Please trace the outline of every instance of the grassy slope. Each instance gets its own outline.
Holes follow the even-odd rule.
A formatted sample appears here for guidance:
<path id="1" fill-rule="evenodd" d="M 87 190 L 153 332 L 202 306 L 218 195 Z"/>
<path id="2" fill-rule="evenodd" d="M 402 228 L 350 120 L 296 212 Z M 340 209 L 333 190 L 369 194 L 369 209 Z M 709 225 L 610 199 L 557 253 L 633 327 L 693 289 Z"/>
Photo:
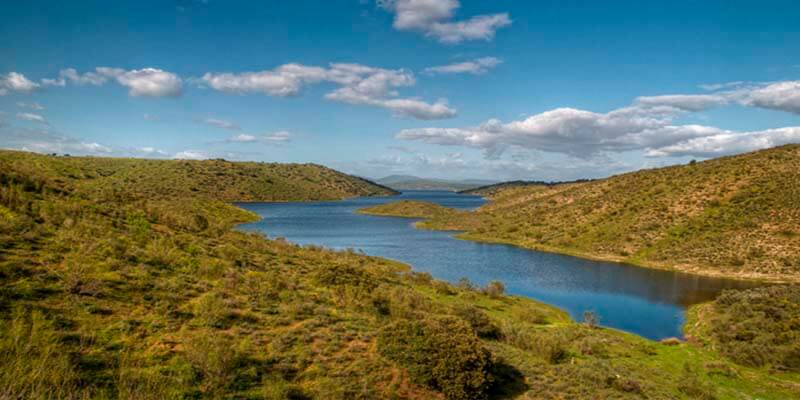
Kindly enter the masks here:
<path id="1" fill-rule="evenodd" d="M 673 269 L 703 274 L 785 281 L 800 281 L 800 149 L 800 145 L 790 145 L 767 150 L 688 165 L 640 171 L 591 182 L 547 186 L 541 185 L 513 186 L 490 193 L 491 202 L 472 214 L 464 214 L 461 221 L 443 216 L 421 223 L 422 227 L 465 230 L 464 238 L 513 244 L 524 247 L 629 263 L 651 267 Z"/>
<path id="2" fill-rule="evenodd" d="M 68 159 L 2 152 L 0 160 L 0 398 L 115 398 L 138 399 L 191 398 L 441 398 L 439 382 L 424 382 L 411 372 L 415 370 L 380 345 L 380 338 L 398 333 L 384 327 L 420 323 L 451 314 L 456 327 L 471 327 L 483 337 L 453 332 L 444 337 L 457 351 L 436 348 L 419 355 L 425 359 L 457 361 L 465 346 L 476 344 L 491 352 L 493 360 L 486 376 L 495 381 L 478 392 L 498 397 L 547 398 L 698 398 L 698 394 L 724 398 L 787 398 L 800 396 L 797 374 L 734 365 L 713 351 L 687 344 L 665 346 L 616 331 L 588 327 L 571 322 L 563 312 L 533 301 L 449 286 L 394 262 L 352 253 L 297 246 L 230 229 L 253 215 L 221 202 L 238 199 L 237 192 L 255 198 L 310 200 L 326 190 L 304 183 L 285 182 L 286 193 L 274 193 L 258 187 L 262 175 L 227 180 L 237 188 L 220 187 L 213 179 L 238 170 L 238 164 L 210 162 L 150 162 L 130 160 Z M 300 178 L 302 168 L 274 166 Z M 429 337 L 423 335 L 416 345 L 424 347 Z M 192 177 L 183 172 L 187 165 L 194 167 Z"/>

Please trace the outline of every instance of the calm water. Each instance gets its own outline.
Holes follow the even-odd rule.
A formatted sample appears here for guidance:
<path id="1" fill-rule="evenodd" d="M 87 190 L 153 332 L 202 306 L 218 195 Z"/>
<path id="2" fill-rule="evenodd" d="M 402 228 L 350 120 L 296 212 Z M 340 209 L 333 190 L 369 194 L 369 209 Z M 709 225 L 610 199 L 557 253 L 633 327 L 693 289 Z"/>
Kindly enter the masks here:
<path id="1" fill-rule="evenodd" d="M 243 229 L 260 231 L 271 237 L 282 237 L 299 244 L 314 244 L 337 249 L 353 248 L 362 250 L 368 254 L 398 260 L 412 265 L 415 270 L 428 272 L 437 278 L 453 282 L 464 277 L 482 286 L 492 280 L 504 281 L 509 293 L 533 298 L 559 307 L 569 312 L 573 318 L 580 321 L 585 310 L 599 314 L 601 324 L 655 339 L 681 335 L 685 307 L 692 304 L 712 299 L 723 289 L 749 287 L 753 284 L 581 259 L 573 257 L 528 250 L 506 245 L 476 243 L 452 238 L 453 233 L 419 230 L 411 226 L 415 220 L 401 218 L 368 216 L 355 214 L 356 209 L 397 200 L 426 200 L 450 207 L 473 209 L 485 203 L 481 197 L 438 191 L 408 191 L 399 196 L 362 198 L 330 202 L 292 203 L 247 203 L 238 205 L 263 216 L 260 222 L 243 225 Z"/>

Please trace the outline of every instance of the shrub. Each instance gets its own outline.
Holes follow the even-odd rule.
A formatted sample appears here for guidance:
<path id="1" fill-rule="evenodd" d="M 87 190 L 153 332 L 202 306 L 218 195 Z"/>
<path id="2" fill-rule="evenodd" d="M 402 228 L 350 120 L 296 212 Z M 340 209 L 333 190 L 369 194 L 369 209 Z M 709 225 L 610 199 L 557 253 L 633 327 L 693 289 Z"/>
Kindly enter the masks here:
<path id="1" fill-rule="evenodd" d="M 200 390 L 205 394 L 211 397 L 218 396 L 224 392 L 226 388 L 232 384 L 236 376 L 237 367 L 243 359 L 243 352 L 228 335 L 212 331 L 202 331 L 194 333 L 184 341 L 184 356 L 189 363 L 198 373 L 202 380 Z"/>
<path id="2" fill-rule="evenodd" d="M 457 306 L 454 310 L 454 314 L 468 323 L 475 334 L 479 337 L 487 339 L 498 339 L 501 334 L 500 330 L 492 321 L 486 313 L 476 307 L 467 305 Z"/>
<path id="3" fill-rule="evenodd" d="M 499 281 L 496 280 L 489 282 L 486 286 L 483 291 L 488 295 L 493 298 L 497 298 L 501 296 L 505 293 L 505 285 Z"/>
<path id="4" fill-rule="evenodd" d="M 704 400 L 715 400 L 716 396 L 715 389 L 707 383 L 701 380 L 700 374 L 697 370 L 686 363 L 678 385 L 678 390 L 693 399 Z"/>
<path id="5" fill-rule="evenodd" d="M 208 327 L 222 327 L 226 319 L 230 316 L 230 312 L 224 300 L 218 294 L 211 292 L 202 295 L 194 301 L 194 313 L 198 322 L 202 325 Z"/>
<path id="6" fill-rule="evenodd" d="M 800 349 L 797 345 L 800 341 L 800 302 L 800 288 L 793 286 L 772 286 L 740 291 L 725 291 L 712 303 L 713 310 L 709 322 L 713 339 L 717 342 L 722 353 L 731 360 L 742 365 L 758 367 L 768 365 L 787 370 L 800 370 Z"/>
<path id="7" fill-rule="evenodd" d="M 448 283 L 443 281 L 435 280 L 432 284 L 433 288 L 437 293 L 450 296 L 456 293 L 453 287 Z"/>
<path id="8" fill-rule="evenodd" d="M 490 382 L 491 356 L 465 322 L 455 317 L 439 316 L 430 316 L 420 320 L 401 320 L 384 328 L 378 337 L 378 350 L 382 356 L 397 363 L 406 369 L 414 382 L 442 392 L 449 399 L 478 399 L 486 397 L 486 390 Z"/>

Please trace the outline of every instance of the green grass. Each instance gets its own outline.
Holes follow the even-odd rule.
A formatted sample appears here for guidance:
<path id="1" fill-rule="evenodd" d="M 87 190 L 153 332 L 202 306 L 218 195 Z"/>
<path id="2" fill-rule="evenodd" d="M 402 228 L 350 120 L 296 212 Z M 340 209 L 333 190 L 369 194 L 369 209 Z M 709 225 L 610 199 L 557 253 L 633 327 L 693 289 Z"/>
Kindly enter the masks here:
<path id="1" fill-rule="evenodd" d="M 369 183 L 314 166 L 228 163 L 220 161 L 194 162 L 50 157 L 0 151 L 0 398 L 65 399 L 180 399 L 203 398 L 269 399 L 506 398 L 617 398 L 688 399 L 709 392 L 719 399 L 784 398 L 800 397 L 796 373 L 734 363 L 721 355 L 708 334 L 705 341 L 667 346 L 621 332 L 576 324 L 562 311 L 534 301 L 502 294 L 502 285 L 474 289 L 470 284 L 448 285 L 399 263 L 352 252 L 300 246 L 234 230 L 236 224 L 256 217 L 227 203 L 238 200 L 311 200 L 386 193 Z M 392 326 L 405 327 L 403 340 L 394 341 Z M 255 176 L 242 178 L 239 171 L 251 168 Z M 327 176 L 341 183 L 313 181 Z M 276 187 L 278 176 L 292 176 Z"/>

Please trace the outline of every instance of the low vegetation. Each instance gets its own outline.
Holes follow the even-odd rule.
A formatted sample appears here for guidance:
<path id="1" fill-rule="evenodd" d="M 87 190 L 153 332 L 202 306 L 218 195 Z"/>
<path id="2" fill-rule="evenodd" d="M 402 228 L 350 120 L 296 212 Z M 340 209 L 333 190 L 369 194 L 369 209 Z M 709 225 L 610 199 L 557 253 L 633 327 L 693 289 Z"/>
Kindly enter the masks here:
<path id="1" fill-rule="evenodd" d="M 691 330 L 699 337 L 708 340 L 705 344 L 714 347 L 727 357 L 741 365 L 756 367 L 765 367 L 776 370 L 800 372 L 800 290 L 790 286 L 773 286 L 749 291 L 726 291 L 713 302 L 699 306 L 693 312 L 695 316 Z"/>
<path id="2" fill-rule="evenodd" d="M 438 281 L 398 263 L 353 252 L 304 247 L 233 229 L 236 224 L 256 217 L 226 202 L 240 200 L 306 200 L 387 193 L 377 186 L 312 165 L 277 166 L 216 161 L 194 162 L 52 157 L 0 151 L 0 399 L 192 399 L 196 398 L 261 399 L 418 399 L 511 398 L 786 399 L 800 396 L 799 373 L 786 368 L 790 342 L 773 341 L 783 355 L 760 366 L 731 359 L 717 334 L 726 318 L 711 318 L 696 340 L 667 346 L 621 332 L 571 321 L 564 312 L 534 301 L 506 295 L 499 281 L 478 289 L 465 280 L 457 286 Z M 796 287 L 771 294 L 770 315 L 795 315 Z M 763 327 L 791 340 L 797 333 L 796 316 Z M 241 179 L 240 168 L 253 168 L 254 176 Z M 316 182 L 320 173 L 341 183 Z M 278 187 L 278 176 L 293 176 Z M 234 187 L 213 183 L 216 176 Z"/>
<path id="3" fill-rule="evenodd" d="M 473 212 L 460 212 L 440 210 L 417 225 L 423 228 L 466 231 L 459 237 L 482 241 L 507 243 L 523 247 L 658 268 L 672 269 L 701 274 L 778 281 L 800 281 L 800 172 L 800 145 L 788 145 L 762 151 L 679 166 L 639 171 L 594 181 L 557 184 L 511 184 L 486 188 L 478 192 L 489 197 L 490 203 Z M 387 204 L 380 211 L 386 215 L 420 215 L 406 206 Z M 431 205 L 417 205 L 422 210 Z"/>

